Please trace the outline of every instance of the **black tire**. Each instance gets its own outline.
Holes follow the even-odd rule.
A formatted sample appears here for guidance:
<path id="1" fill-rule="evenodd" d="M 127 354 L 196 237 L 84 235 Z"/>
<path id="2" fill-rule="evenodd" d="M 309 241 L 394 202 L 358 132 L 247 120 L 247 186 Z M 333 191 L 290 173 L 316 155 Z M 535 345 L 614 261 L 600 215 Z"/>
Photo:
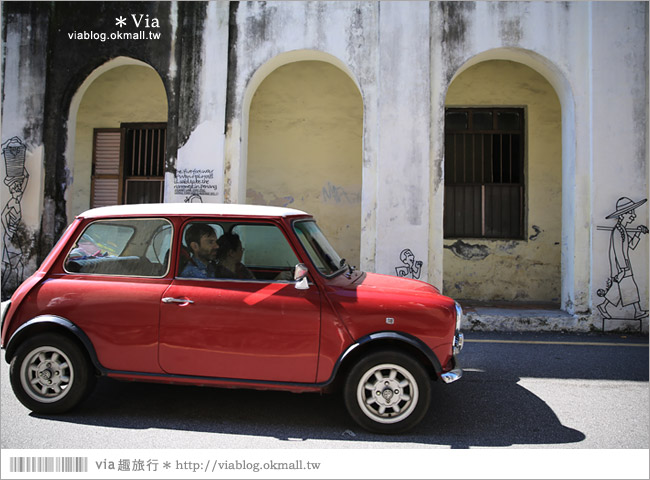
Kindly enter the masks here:
<path id="1" fill-rule="evenodd" d="M 76 342 L 62 335 L 54 333 L 47 333 L 38 335 L 25 341 L 17 350 L 10 363 L 10 379 L 13 390 L 17 398 L 26 407 L 37 414 L 58 414 L 70 410 L 90 394 L 96 382 L 96 378 L 85 354 Z"/>
<path id="2" fill-rule="evenodd" d="M 388 350 L 370 354 L 361 360 L 350 370 L 344 385 L 344 398 L 348 412 L 357 423 L 369 431 L 387 434 L 400 433 L 412 428 L 419 423 L 428 411 L 431 398 L 431 380 L 422 365 L 408 355 L 398 351 Z"/>

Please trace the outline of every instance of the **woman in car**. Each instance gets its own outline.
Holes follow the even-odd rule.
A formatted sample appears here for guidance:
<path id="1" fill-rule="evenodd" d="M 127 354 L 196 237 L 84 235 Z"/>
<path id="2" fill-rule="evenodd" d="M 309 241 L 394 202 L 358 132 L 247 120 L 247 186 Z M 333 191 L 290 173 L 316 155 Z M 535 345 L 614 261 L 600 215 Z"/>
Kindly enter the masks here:
<path id="1" fill-rule="evenodd" d="M 256 279 L 253 274 L 241 261 L 244 250 L 240 239 L 237 234 L 229 233 L 225 233 L 219 238 L 218 243 L 219 246 L 217 254 L 217 259 L 220 266 L 224 268 L 224 272 L 219 272 L 221 278 L 250 279 Z"/>

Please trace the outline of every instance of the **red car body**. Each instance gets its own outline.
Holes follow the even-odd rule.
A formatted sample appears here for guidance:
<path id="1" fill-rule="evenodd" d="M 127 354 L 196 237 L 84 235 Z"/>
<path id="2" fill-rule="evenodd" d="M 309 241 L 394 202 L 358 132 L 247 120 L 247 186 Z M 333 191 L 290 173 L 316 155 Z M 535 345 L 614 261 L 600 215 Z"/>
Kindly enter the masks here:
<path id="1" fill-rule="evenodd" d="M 88 363 L 89 377 L 101 375 L 128 380 L 303 391 L 326 391 L 345 385 L 354 366 L 368 357 L 386 352 L 406 356 L 422 367 L 428 377 L 450 383 L 463 375 L 455 360 L 464 343 L 459 323 L 463 313 L 457 303 L 423 281 L 363 272 L 343 264 L 334 272 L 324 272 L 295 226 L 314 221 L 310 215 L 294 210 L 269 207 L 204 204 L 162 204 L 158 205 L 110 207 L 90 210 L 75 219 L 38 270 L 18 288 L 4 307 L 1 339 L 8 363 L 17 358 L 23 344 L 35 336 L 46 339 L 51 335 L 63 336 L 75 343 Z M 308 271 L 302 288 L 297 288 L 298 281 L 184 278 L 180 268 L 187 242 L 182 233 L 188 224 L 203 222 L 243 231 L 252 227 L 273 229 L 275 238 L 283 235 L 298 260 Z M 156 222 L 165 233 L 169 250 L 156 275 L 87 273 L 70 270 L 71 253 L 92 224 L 111 227 L 125 221 Z M 35 394 L 15 393 L 30 409 L 54 414 L 72 407 L 65 403 L 57 409 L 56 393 L 39 384 Z M 26 381 L 39 382 L 55 373 L 34 359 L 22 361 L 30 368 L 12 364 L 14 389 L 23 390 L 28 368 L 40 370 Z M 409 428 L 419 421 L 394 421 L 383 414 L 364 413 L 360 421 L 371 430 L 391 432 Z M 393 390 L 404 397 L 403 405 L 412 404 L 412 389 L 405 393 L 398 388 L 376 391 L 378 397 L 386 396 L 386 405 L 396 401 Z M 350 401 L 363 394 L 361 387 L 348 386 Z M 89 256 L 81 260 L 107 263 L 113 259 Z M 257 276 L 271 274 L 269 266 L 256 270 Z M 396 417 L 401 407 L 395 406 L 389 416 Z M 137 252 L 140 247 L 127 245 L 126 250 Z M 414 386 L 418 397 L 425 386 Z M 71 388 L 70 383 L 62 382 L 61 389 Z M 402 363 L 392 359 L 388 364 L 398 366 Z"/>

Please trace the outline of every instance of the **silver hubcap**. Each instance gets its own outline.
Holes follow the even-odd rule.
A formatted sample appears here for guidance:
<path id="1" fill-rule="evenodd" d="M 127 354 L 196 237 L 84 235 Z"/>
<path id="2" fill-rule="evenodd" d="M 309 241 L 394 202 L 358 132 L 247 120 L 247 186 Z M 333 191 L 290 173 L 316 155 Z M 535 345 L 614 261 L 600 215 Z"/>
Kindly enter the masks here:
<path id="1" fill-rule="evenodd" d="M 27 355 L 21 366 L 21 383 L 26 393 L 35 400 L 44 403 L 51 403 L 61 400 L 69 391 L 74 379 L 74 373 L 71 362 L 65 353 L 53 346 L 43 346 L 35 349 Z"/>
<path id="2" fill-rule="evenodd" d="M 399 422 L 408 417 L 416 407 L 419 393 L 416 381 L 409 371 L 398 365 L 392 364 L 382 364 L 369 369 L 360 379 L 357 389 L 357 399 L 362 411 L 374 421 L 387 424 Z"/>

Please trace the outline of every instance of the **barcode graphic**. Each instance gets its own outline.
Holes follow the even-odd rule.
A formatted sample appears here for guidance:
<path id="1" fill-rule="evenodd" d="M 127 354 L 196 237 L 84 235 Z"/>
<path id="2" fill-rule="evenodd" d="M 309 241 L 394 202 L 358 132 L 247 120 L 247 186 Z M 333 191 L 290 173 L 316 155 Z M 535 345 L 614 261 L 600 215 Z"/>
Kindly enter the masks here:
<path id="1" fill-rule="evenodd" d="M 88 457 L 10 457 L 10 472 L 88 472 Z"/>

